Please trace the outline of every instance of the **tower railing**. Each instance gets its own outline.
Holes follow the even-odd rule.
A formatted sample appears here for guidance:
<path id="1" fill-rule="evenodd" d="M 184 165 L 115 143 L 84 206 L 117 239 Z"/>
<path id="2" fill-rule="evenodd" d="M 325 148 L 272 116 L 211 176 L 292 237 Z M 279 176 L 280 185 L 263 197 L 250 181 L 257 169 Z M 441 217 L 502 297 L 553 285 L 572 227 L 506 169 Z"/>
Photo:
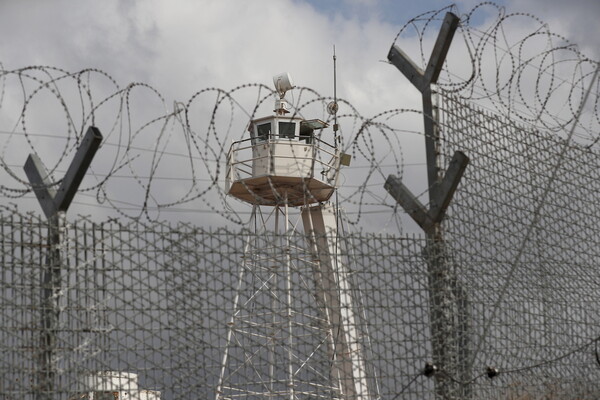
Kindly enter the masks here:
<path id="1" fill-rule="evenodd" d="M 318 138 L 312 137 L 298 141 L 283 137 L 272 136 L 265 140 L 257 141 L 256 137 L 233 142 L 227 155 L 227 183 L 229 187 L 232 182 L 263 176 L 274 175 L 304 178 L 313 178 L 336 187 L 340 155 L 334 146 Z M 294 165 L 294 168 L 281 168 L 287 164 Z M 282 147 L 285 151 L 279 151 Z"/>

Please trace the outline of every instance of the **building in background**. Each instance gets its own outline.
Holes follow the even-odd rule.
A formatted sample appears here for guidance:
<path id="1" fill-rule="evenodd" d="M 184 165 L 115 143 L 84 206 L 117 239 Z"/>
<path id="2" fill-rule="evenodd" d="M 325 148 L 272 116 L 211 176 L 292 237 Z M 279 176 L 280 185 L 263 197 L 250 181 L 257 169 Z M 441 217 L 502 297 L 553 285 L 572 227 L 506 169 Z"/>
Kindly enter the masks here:
<path id="1" fill-rule="evenodd" d="M 69 400 L 160 400 L 160 392 L 158 391 L 140 389 L 138 386 L 138 375 L 134 373 L 111 371 L 103 371 L 82 376 L 78 385 L 80 389 L 76 395 L 69 398 Z"/>

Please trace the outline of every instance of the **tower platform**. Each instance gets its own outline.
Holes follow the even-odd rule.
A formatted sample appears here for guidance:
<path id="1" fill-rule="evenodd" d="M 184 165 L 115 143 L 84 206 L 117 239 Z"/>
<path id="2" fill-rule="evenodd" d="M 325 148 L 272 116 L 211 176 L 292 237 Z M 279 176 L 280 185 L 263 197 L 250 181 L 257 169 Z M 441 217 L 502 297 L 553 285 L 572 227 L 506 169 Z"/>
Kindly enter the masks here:
<path id="1" fill-rule="evenodd" d="M 299 206 L 327 201 L 331 197 L 334 192 L 335 188 L 317 179 L 311 178 L 292 177 L 284 176 L 261 176 L 263 177 L 250 178 L 238 180 L 233 183 L 229 190 L 229 195 L 252 204 L 273 206 L 287 203 L 287 205 L 292 207 Z"/>
<path id="2" fill-rule="evenodd" d="M 333 194 L 337 185 L 340 165 L 340 152 L 334 146 L 315 137 L 314 131 L 328 125 L 318 120 L 305 120 L 300 118 L 277 115 L 252 121 L 250 128 L 251 138 L 234 142 L 228 154 L 226 189 L 228 194 L 245 202 L 255 205 L 274 206 L 286 204 L 290 206 L 299 206 L 327 201 Z"/>

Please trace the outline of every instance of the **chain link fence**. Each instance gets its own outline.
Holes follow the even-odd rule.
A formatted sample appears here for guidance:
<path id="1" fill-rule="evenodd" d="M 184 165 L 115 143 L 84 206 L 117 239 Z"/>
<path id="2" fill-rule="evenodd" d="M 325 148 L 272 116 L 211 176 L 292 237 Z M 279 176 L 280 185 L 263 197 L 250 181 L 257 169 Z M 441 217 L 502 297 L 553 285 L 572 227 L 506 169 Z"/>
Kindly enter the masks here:
<path id="1" fill-rule="evenodd" d="M 108 370 L 137 374 L 137 387 L 160 392 L 163 399 L 215 398 L 234 299 L 245 292 L 239 281 L 247 240 L 266 246 L 278 237 L 222 229 L 206 230 L 187 225 L 96 223 L 82 218 L 68 224 L 62 242 L 61 289 L 56 293 L 59 314 L 57 326 L 43 329 L 42 320 L 46 309 L 40 295 L 45 289 L 41 277 L 47 268 L 46 223 L 35 216 L 5 211 L 1 217 L 3 259 L 1 308 L 2 397 L 12 399 L 39 398 L 41 386 L 52 390 L 48 398 L 65 399 L 82 392 L 86 378 Z M 362 321 L 367 321 L 364 339 L 368 344 L 367 360 L 380 393 L 386 397 L 400 393 L 403 385 L 421 369 L 429 354 L 426 277 L 420 252 L 422 239 L 352 235 L 342 239 L 353 250 L 350 256 L 353 279 L 361 294 Z M 291 235 L 291 241 L 297 244 L 289 249 L 295 262 L 293 277 L 298 286 L 293 293 L 296 309 L 315 317 L 311 329 L 320 329 L 312 293 L 314 289 L 309 254 L 302 235 Z M 312 341 L 319 337 L 305 332 L 296 336 L 298 353 L 309 361 L 311 382 L 326 388 L 331 361 L 325 351 Z M 52 350 L 52 366 L 55 372 L 51 382 L 46 382 L 41 357 L 49 349 L 39 345 L 46 329 L 57 335 Z M 230 350 L 228 366 L 243 361 L 247 354 L 261 350 L 249 342 L 235 352 Z M 410 392 L 424 397 L 433 384 L 424 378 L 410 388 Z M 243 301 L 258 312 L 268 312 L 267 305 L 247 295 Z M 235 375 L 237 380 L 257 381 L 256 371 L 243 370 Z M 317 397 L 336 398 L 335 393 L 315 390 Z M 243 285 L 252 285 L 257 274 L 249 274 Z M 270 259 L 277 270 L 277 260 Z"/>
<path id="2" fill-rule="evenodd" d="M 598 283 L 600 278 L 596 263 L 598 259 L 597 229 L 598 209 L 594 206 L 598 188 L 598 151 L 515 122 L 475 106 L 455 96 L 441 94 L 441 107 L 444 120 L 442 154 L 447 164 L 455 150 L 464 151 L 472 159 L 450 208 L 446 228 L 458 285 L 465 294 L 468 304 L 464 311 L 468 321 L 467 361 L 474 379 L 489 366 L 504 371 L 492 380 L 478 379 L 474 383 L 484 394 L 478 398 L 546 398 L 555 399 L 596 398 L 599 394 L 598 376 L 600 369 L 596 347 L 600 330 Z"/>

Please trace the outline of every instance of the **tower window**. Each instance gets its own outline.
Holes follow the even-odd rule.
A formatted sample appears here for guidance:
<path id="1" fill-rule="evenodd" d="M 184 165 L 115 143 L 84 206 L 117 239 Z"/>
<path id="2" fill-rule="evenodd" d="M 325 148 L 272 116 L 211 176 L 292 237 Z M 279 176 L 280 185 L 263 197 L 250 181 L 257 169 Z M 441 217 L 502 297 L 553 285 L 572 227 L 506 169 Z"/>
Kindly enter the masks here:
<path id="1" fill-rule="evenodd" d="M 300 127 L 299 138 L 302 142 L 303 139 L 307 144 L 311 144 L 313 140 L 314 130 L 313 128 L 304 123 L 301 123 Z"/>
<path id="2" fill-rule="evenodd" d="M 295 137 L 295 128 L 296 124 L 292 122 L 279 122 L 279 137 L 284 138 L 294 139 Z"/>
<path id="3" fill-rule="evenodd" d="M 263 124 L 257 126 L 257 140 L 260 141 L 267 141 L 271 134 L 271 122 Z"/>

